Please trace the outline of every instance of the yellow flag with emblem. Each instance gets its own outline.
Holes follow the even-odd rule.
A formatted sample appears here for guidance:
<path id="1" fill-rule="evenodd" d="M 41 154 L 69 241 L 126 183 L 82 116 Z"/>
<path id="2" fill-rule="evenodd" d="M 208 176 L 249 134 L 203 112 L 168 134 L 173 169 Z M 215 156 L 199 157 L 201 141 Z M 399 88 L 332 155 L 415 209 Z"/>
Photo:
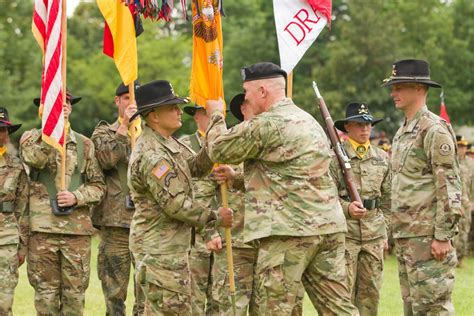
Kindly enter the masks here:
<path id="1" fill-rule="evenodd" d="M 190 97 L 193 102 L 201 106 L 205 107 L 207 100 L 212 99 L 217 100 L 221 97 L 224 101 L 224 92 L 222 76 L 223 74 L 223 43 L 221 22 L 222 0 L 196 0 L 192 2 L 193 28 L 193 53 L 192 68 L 190 88 Z"/>

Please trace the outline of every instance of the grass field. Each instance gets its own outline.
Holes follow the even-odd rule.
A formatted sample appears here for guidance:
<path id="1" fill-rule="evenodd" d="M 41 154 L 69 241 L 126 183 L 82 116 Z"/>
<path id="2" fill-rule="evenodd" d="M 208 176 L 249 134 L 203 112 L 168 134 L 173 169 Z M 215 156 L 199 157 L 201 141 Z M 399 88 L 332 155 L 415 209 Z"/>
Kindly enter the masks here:
<path id="1" fill-rule="evenodd" d="M 385 263 L 384 276 L 379 313 L 379 315 L 403 315 L 398 278 L 396 261 L 394 257 L 388 257 Z M 465 263 L 463 268 L 457 269 L 456 274 L 456 281 L 453 298 L 454 303 L 457 315 L 474 315 L 474 301 L 472 298 L 474 291 L 474 258 L 470 258 Z M 96 267 L 96 262 L 98 239 L 94 237 L 92 247 L 91 272 L 90 284 L 86 294 L 86 304 L 85 315 L 90 316 L 105 315 L 105 306 L 100 283 L 97 276 Z M 35 315 L 34 304 L 34 292 L 28 282 L 26 274 L 26 265 L 23 265 L 20 270 L 20 280 L 15 292 L 14 315 L 19 316 L 28 315 Z M 310 301 L 306 297 L 304 305 L 304 315 L 317 315 Z M 132 286 L 129 286 L 129 294 L 127 302 L 128 315 L 131 315 L 132 302 L 133 298 Z"/>

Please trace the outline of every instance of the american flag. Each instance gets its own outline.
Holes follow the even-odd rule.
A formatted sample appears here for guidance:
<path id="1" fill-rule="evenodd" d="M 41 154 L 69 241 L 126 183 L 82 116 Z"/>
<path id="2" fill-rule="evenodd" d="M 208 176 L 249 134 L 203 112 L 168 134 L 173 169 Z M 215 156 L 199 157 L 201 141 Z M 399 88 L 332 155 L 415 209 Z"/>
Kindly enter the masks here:
<path id="1" fill-rule="evenodd" d="M 42 127 L 42 139 L 49 144 L 61 151 L 63 150 L 64 138 L 64 129 L 65 123 L 63 114 L 62 71 L 61 73 L 62 51 L 62 32 L 61 28 L 62 18 L 62 0 L 35 0 L 32 27 L 33 34 L 43 52 L 43 66 L 41 87 Z"/>

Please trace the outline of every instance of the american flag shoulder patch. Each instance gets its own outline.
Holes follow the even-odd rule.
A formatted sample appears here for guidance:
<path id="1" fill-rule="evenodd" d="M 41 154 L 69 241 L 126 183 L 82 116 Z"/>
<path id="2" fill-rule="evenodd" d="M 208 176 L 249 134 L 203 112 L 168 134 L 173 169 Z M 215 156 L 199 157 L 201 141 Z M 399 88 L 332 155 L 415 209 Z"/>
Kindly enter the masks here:
<path id="1" fill-rule="evenodd" d="M 171 169 L 172 168 L 170 164 L 165 160 L 161 160 L 155 167 L 152 171 L 153 175 L 158 179 L 161 180 Z"/>

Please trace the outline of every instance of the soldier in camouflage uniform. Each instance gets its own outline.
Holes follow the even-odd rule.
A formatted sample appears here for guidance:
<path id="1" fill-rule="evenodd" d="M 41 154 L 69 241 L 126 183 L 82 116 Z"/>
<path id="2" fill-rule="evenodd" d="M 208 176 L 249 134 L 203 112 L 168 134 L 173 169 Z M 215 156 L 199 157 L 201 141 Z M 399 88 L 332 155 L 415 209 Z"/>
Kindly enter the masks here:
<path id="1" fill-rule="evenodd" d="M 344 235 L 346 228 L 345 218 L 337 194 L 337 189 L 329 174 L 329 166 L 331 159 L 329 143 L 323 130 L 316 120 L 295 105 L 292 100 L 285 97 L 285 83 L 286 73 L 277 65 L 270 63 L 259 63 L 242 69 L 245 98 L 256 117 L 227 130 L 223 114 L 223 105 L 221 101 L 208 101 L 206 109 L 211 116 L 211 122 L 207 133 L 210 158 L 217 163 L 239 164 L 244 161 L 244 176 L 246 189 L 243 242 L 258 242 L 258 256 L 255 273 L 256 305 L 258 315 L 277 314 L 288 315 L 292 313 L 303 283 L 313 304 L 320 314 L 358 315 L 358 310 L 350 303 L 350 295 L 346 282 Z"/>
<path id="2" fill-rule="evenodd" d="M 235 293 L 236 309 L 237 315 L 245 316 L 248 313 L 252 315 L 257 313 L 253 301 L 253 281 L 254 269 L 257 259 L 257 249 L 253 243 L 244 243 L 243 240 L 245 204 L 244 205 L 245 191 L 243 169 L 243 164 L 235 166 L 222 165 L 214 168 L 213 176 L 220 183 L 227 182 L 228 194 L 228 201 L 229 205 L 234 211 L 234 224 L 231 230 L 235 281 L 236 288 Z M 232 303 L 230 295 L 229 284 L 227 255 L 226 248 L 225 250 L 214 253 L 214 264 L 212 268 L 212 297 L 218 309 L 215 314 L 222 315 L 232 315 Z M 233 114 L 240 120 L 249 120 L 252 115 L 247 110 L 247 105 L 242 103 L 245 95 L 241 94 L 234 97 L 230 104 L 230 108 Z M 225 232 L 222 228 L 220 235 L 225 237 Z M 243 111 L 240 109 L 242 104 Z"/>
<path id="3" fill-rule="evenodd" d="M 194 200 L 191 177 L 205 176 L 213 166 L 204 149 L 195 155 L 191 149 L 171 136 L 181 125 L 181 109 L 177 106 L 188 101 L 175 95 L 170 83 L 160 79 L 142 86 L 137 91 L 136 98 L 138 111 L 131 119 L 138 115 L 144 116 L 146 123 L 143 132 L 131 154 L 128 173 L 128 182 L 136 209 L 132 220 L 131 229 L 130 246 L 136 262 L 136 283 L 142 288 L 145 298 L 145 315 L 187 315 L 191 313 L 191 296 L 190 273 L 188 261 L 192 226 L 202 227 L 212 219 L 218 219 L 209 225 L 232 225 L 232 210 L 220 208 L 218 213 L 212 212 L 209 208 Z M 209 236 L 206 240 L 217 235 L 216 229 L 209 229 Z"/>
<path id="4" fill-rule="evenodd" d="M 134 210 L 134 206 L 128 193 L 127 176 L 128 162 L 130 154 L 130 136 L 129 128 L 136 128 L 130 124 L 129 118 L 136 112 L 136 105 L 130 103 L 128 87 L 122 83 L 116 88 L 115 101 L 118 112 L 118 118 L 112 125 L 102 120 L 97 126 L 91 138 L 94 143 L 96 157 L 104 173 L 107 189 L 104 199 L 94 210 L 92 219 L 94 226 L 101 230 L 101 241 L 99 248 L 97 266 L 99 278 L 101 282 L 106 304 L 106 315 L 125 315 L 126 311 L 125 303 L 128 288 L 132 258 L 129 248 L 129 239 L 130 225 Z M 135 316 L 140 313 L 141 308 L 135 302 L 134 309 Z M 139 82 L 134 82 L 135 88 L 139 86 Z M 135 137 L 138 137 L 140 131 L 136 131 Z"/>
<path id="5" fill-rule="evenodd" d="M 393 141 L 392 164 L 392 228 L 399 267 L 399 275 L 405 315 L 454 315 L 454 307 L 451 301 L 451 294 L 454 286 L 455 268 L 457 263 L 456 252 L 452 245 L 452 241 L 457 231 L 457 225 L 461 212 L 461 185 L 458 161 L 456 155 L 456 141 L 451 126 L 442 119 L 428 110 L 426 103 L 428 87 L 442 87 L 430 79 L 428 62 L 420 60 L 402 60 L 393 64 L 391 77 L 385 80 L 383 86 L 391 86 L 391 95 L 397 108 L 405 113 L 405 121 L 396 134 Z"/>
<path id="6" fill-rule="evenodd" d="M 206 245 L 203 239 L 202 232 L 193 227 L 192 236 L 192 245 L 189 260 L 191 275 L 192 297 L 192 312 L 196 315 L 212 314 L 213 312 L 211 289 L 212 287 L 211 272 L 213 259 L 211 251 L 207 250 Z M 192 116 L 197 126 L 197 131 L 193 134 L 183 136 L 180 141 L 192 149 L 196 153 L 200 151 L 205 142 L 204 135 L 209 123 L 209 119 L 204 108 L 195 104 L 194 106 L 185 106 L 183 109 L 186 114 Z M 217 206 L 216 195 L 216 184 L 209 176 L 201 179 L 193 178 L 193 186 L 196 200 L 210 208 Z"/>
<path id="7" fill-rule="evenodd" d="M 38 315 L 83 315 L 85 292 L 88 286 L 90 271 L 90 254 L 91 236 L 94 232 L 91 219 L 91 206 L 99 202 L 105 193 L 105 184 L 102 172 L 94 154 L 94 146 L 91 140 L 74 131 L 68 125 L 66 139 L 66 192 L 57 190 L 60 186 L 60 177 L 61 154 L 54 148 L 42 140 L 42 130 L 36 129 L 25 132 L 20 141 L 22 161 L 29 167 L 30 180 L 29 213 L 30 236 L 28 251 L 28 278 L 35 291 L 35 305 Z M 68 95 L 64 110 L 65 120 L 72 110 L 71 105 L 78 102 L 81 98 Z M 39 99 L 35 99 L 35 104 L 39 105 Z"/>
<path id="8" fill-rule="evenodd" d="M 471 228 L 471 219 L 472 215 L 471 212 L 472 206 L 471 202 L 474 197 L 472 196 L 472 192 L 474 177 L 474 161 L 466 156 L 468 141 L 462 136 L 456 136 L 458 149 L 458 156 L 460 167 L 460 172 L 462 184 L 462 216 L 459 222 L 459 233 L 454 240 L 458 261 L 458 266 L 462 266 L 463 258 L 468 255 L 469 247 L 469 235 Z"/>
<path id="9" fill-rule="evenodd" d="M 387 245 L 387 231 L 390 215 L 391 196 L 390 192 L 391 181 L 389 157 L 386 152 L 379 148 L 370 144 L 369 138 L 371 134 L 372 126 L 381 121 L 381 119 L 374 119 L 366 103 L 349 103 L 346 108 L 346 118 L 335 122 L 336 129 L 348 134 L 348 140 L 342 144 L 350 161 L 356 187 L 364 204 L 355 201 L 351 202 L 344 183 L 344 179 L 337 160 L 333 159 L 330 169 L 338 187 L 341 204 L 347 221 L 348 231 L 346 235 L 346 262 L 348 274 L 349 287 L 352 292 L 352 300 L 361 315 L 377 315 L 383 271 L 383 252 Z"/>
<path id="10" fill-rule="evenodd" d="M 21 162 L 12 151 L 14 150 L 9 141 L 9 135 L 20 128 L 22 124 L 12 124 L 9 119 L 7 108 L 0 107 L 0 221 L 0 315 L 12 315 L 12 309 L 14 294 L 14 290 L 18 282 L 18 267 L 23 264 L 26 255 L 28 242 L 28 222 L 24 220 L 24 215 L 26 210 L 28 197 L 28 186 L 27 177 Z"/>

